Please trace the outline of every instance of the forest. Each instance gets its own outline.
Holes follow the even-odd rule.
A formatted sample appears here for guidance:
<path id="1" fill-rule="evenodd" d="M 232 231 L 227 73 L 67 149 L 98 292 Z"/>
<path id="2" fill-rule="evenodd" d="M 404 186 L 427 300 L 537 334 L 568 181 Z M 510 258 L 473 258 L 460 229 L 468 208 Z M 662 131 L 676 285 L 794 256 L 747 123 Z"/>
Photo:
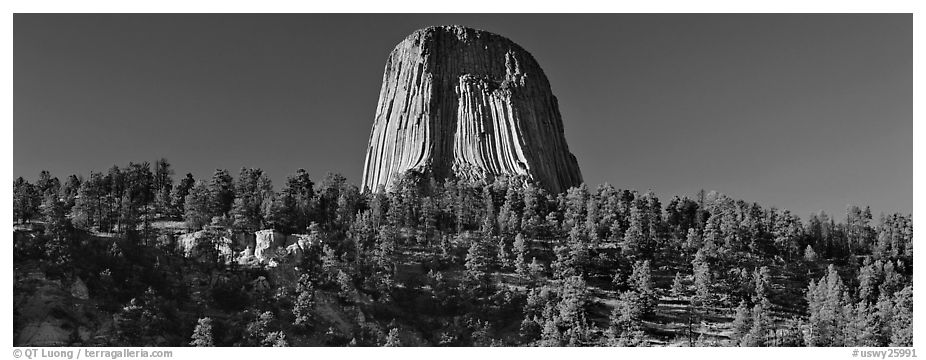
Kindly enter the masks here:
<path id="1" fill-rule="evenodd" d="M 389 188 L 361 189 L 333 172 L 318 180 L 300 168 L 277 189 L 262 169 L 242 168 L 236 177 L 223 168 L 200 180 L 189 174 L 178 178 L 165 158 L 60 179 L 43 170 L 33 184 L 20 176 L 13 182 L 14 250 L 14 345 L 129 346 L 863 346 L 912 346 L 912 214 L 874 214 L 865 206 L 848 206 L 845 214 L 798 214 L 736 199 L 714 191 L 662 199 L 652 192 L 619 189 L 609 184 L 574 187 L 563 193 L 550 193 L 521 177 L 498 177 L 491 181 L 435 180 L 426 173 L 407 172 Z M 260 258 L 254 259 L 261 235 L 268 231 L 290 241 L 262 246 Z"/>

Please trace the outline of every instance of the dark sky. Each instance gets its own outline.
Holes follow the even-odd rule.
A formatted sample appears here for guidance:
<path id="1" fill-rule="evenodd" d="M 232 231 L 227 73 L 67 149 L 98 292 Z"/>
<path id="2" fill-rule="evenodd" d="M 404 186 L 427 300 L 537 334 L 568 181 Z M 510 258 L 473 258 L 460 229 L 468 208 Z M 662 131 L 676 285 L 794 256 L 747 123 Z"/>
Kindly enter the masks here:
<path id="1" fill-rule="evenodd" d="M 716 190 L 736 198 L 789 209 L 804 217 L 818 209 L 844 216 L 846 204 L 870 205 L 874 213 L 912 210 L 912 14 L 791 15 L 570 15 L 548 14 L 514 15 L 329 15 L 325 14 L 199 15 L 74 15 L 18 14 L 14 16 L 14 175 L 34 180 L 43 168 L 60 177 L 166 156 L 180 175 L 191 172 L 198 178 L 209 177 L 215 168 L 228 168 L 236 175 L 242 166 L 264 168 L 279 187 L 286 176 L 303 166 L 318 180 L 328 171 L 342 172 L 353 183 L 359 183 L 386 58 L 394 46 L 415 29 L 432 25 L 461 24 L 505 35 L 531 52 L 542 66 L 560 103 L 569 149 L 576 155 L 587 184 L 607 182 L 621 188 L 653 190 L 666 202 L 674 195 L 695 194 L 699 189 Z"/>

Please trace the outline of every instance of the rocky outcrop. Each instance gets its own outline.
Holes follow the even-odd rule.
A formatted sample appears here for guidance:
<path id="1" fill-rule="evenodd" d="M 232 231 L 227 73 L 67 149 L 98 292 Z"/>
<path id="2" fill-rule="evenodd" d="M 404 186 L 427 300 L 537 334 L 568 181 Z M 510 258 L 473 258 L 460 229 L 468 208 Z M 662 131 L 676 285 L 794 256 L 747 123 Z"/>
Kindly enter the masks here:
<path id="1" fill-rule="evenodd" d="M 199 258 L 205 256 L 215 256 L 225 261 L 232 261 L 234 256 L 233 241 L 226 236 L 216 232 L 207 230 L 201 230 L 192 233 L 182 234 L 177 238 L 176 244 L 178 249 L 185 257 L 194 258 Z"/>
<path id="2" fill-rule="evenodd" d="M 250 265 L 267 264 L 279 254 L 286 258 L 281 260 L 295 259 L 296 262 L 301 261 L 303 255 L 310 247 L 319 244 L 318 235 L 298 234 L 288 235 L 268 229 L 246 234 L 237 233 L 233 235 L 206 230 L 202 230 L 191 233 L 183 234 L 177 237 L 176 245 L 178 249 L 185 257 L 194 258 L 202 258 L 207 255 L 211 259 L 228 262 L 235 261 L 242 265 Z"/>
<path id="3" fill-rule="evenodd" d="M 254 256 L 263 261 L 272 257 L 273 252 L 278 248 L 286 246 L 286 235 L 282 233 L 271 230 L 262 230 L 255 233 L 256 241 L 256 246 L 254 250 Z"/>
<path id="4" fill-rule="evenodd" d="M 527 51 L 504 37 L 483 31 L 457 26 L 443 26 L 417 30 L 397 45 L 388 58 L 364 166 L 363 185 L 374 192 L 380 185 L 389 186 L 398 175 L 410 170 L 416 170 L 441 179 L 452 175 L 466 179 L 491 179 L 499 175 L 524 176 L 550 191 L 559 192 L 583 182 L 576 158 L 569 152 L 564 135 L 561 114 L 547 78 L 535 60 Z"/>
<path id="5" fill-rule="evenodd" d="M 272 230 L 262 230 L 255 233 L 256 245 L 253 255 L 259 262 L 268 263 L 280 248 L 287 259 L 279 259 L 282 260 L 292 260 L 297 263 L 301 262 L 303 255 L 311 246 L 315 246 L 319 243 L 317 235 L 299 234 L 286 235 Z"/>

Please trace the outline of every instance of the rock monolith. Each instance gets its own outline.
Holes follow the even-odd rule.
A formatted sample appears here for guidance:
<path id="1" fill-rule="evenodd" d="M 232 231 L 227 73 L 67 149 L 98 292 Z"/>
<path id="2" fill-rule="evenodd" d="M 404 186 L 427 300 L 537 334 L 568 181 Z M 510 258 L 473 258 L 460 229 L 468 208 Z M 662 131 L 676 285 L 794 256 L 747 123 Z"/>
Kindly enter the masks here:
<path id="1" fill-rule="evenodd" d="M 489 32 L 458 26 L 440 26 L 417 30 L 396 46 L 388 57 L 364 166 L 363 186 L 375 192 L 381 184 L 388 188 L 397 177 L 411 169 L 441 179 L 453 176 L 463 179 L 491 181 L 499 175 L 523 177 L 552 192 L 560 192 L 583 182 L 577 161 L 567 147 L 559 106 L 546 76 L 531 54 L 510 40 Z"/>

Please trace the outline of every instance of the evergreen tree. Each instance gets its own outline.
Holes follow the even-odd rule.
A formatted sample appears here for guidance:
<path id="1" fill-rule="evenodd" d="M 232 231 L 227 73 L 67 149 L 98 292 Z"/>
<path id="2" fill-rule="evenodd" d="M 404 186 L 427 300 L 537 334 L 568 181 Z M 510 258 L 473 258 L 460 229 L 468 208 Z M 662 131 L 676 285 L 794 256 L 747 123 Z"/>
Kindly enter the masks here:
<path id="1" fill-rule="evenodd" d="M 104 231 L 103 227 L 104 203 L 108 191 L 103 181 L 103 177 L 101 173 L 91 173 L 89 179 L 81 184 L 78 193 L 71 211 L 72 219 L 75 226 L 82 229 L 91 230 L 94 226 L 98 227 L 100 231 Z"/>
<path id="2" fill-rule="evenodd" d="M 434 237 L 437 230 L 438 210 L 434 203 L 433 199 L 430 197 L 425 197 L 421 199 L 421 214 L 418 222 L 425 243 L 430 244 L 433 237 Z"/>
<path id="3" fill-rule="evenodd" d="M 806 294 L 808 306 L 809 319 L 808 330 L 805 337 L 805 341 L 808 346 L 844 346 L 841 330 L 846 322 L 845 310 L 846 300 L 845 288 L 841 279 L 834 266 L 830 265 L 825 276 L 815 283 L 812 279 Z"/>
<path id="4" fill-rule="evenodd" d="M 771 278 L 769 270 L 765 265 L 754 272 L 755 293 L 753 299 L 753 304 L 762 304 L 766 307 L 770 304 Z"/>
<path id="5" fill-rule="evenodd" d="M 630 259 L 636 260 L 643 256 L 643 249 L 645 245 L 644 232 L 644 214 L 639 208 L 633 207 L 630 214 L 629 226 L 625 232 L 623 239 L 620 245 L 623 254 Z"/>
<path id="6" fill-rule="evenodd" d="M 807 245 L 804 252 L 804 256 L 803 257 L 806 262 L 812 264 L 816 262 L 817 260 L 817 255 L 812 246 L 811 245 Z"/>
<path id="7" fill-rule="evenodd" d="M 234 197 L 232 208 L 229 214 L 233 220 L 233 223 L 236 229 L 246 232 L 254 232 L 264 227 L 266 224 L 264 217 L 264 208 L 272 204 L 274 194 L 272 188 L 272 184 L 269 178 L 261 169 L 247 168 L 242 168 L 234 189 L 235 199 Z"/>
<path id="8" fill-rule="evenodd" d="M 170 194 L 171 200 L 171 204 L 170 215 L 175 218 L 182 218 L 185 213 L 185 200 L 190 191 L 196 184 L 192 174 L 188 172 L 185 177 L 172 189 Z"/>
<path id="9" fill-rule="evenodd" d="M 305 328 L 311 325 L 314 314 L 315 300 L 313 284 L 307 274 L 302 274 L 298 280 L 296 289 L 297 297 L 294 302 L 293 313 L 295 318 L 294 325 Z"/>
<path id="10" fill-rule="evenodd" d="M 35 184 L 36 189 L 40 197 L 44 199 L 50 195 L 57 196 L 60 188 L 60 180 L 56 177 L 52 177 L 49 171 L 45 170 L 42 170 Z"/>
<path id="11" fill-rule="evenodd" d="M 153 186 L 155 206 L 156 213 L 166 213 L 170 211 L 172 197 L 171 196 L 173 185 L 173 176 L 174 172 L 166 158 L 162 158 L 155 163 L 155 168 L 153 180 Z"/>
<path id="12" fill-rule="evenodd" d="M 485 240 L 480 237 L 475 237 L 472 241 L 466 256 L 465 261 L 466 276 L 467 280 L 473 283 L 479 288 L 484 289 L 488 287 L 489 283 L 489 272 L 490 266 L 489 255 L 489 251 L 485 243 Z"/>
<path id="13" fill-rule="evenodd" d="M 507 187 L 505 195 L 505 201 L 499 210 L 497 219 L 499 228 L 501 233 L 506 236 L 512 236 L 520 231 L 520 217 L 518 213 L 522 205 L 517 185 L 512 184 Z"/>
<path id="14" fill-rule="evenodd" d="M 863 265 L 859 270 L 857 279 L 858 281 L 858 298 L 863 301 L 872 302 L 877 299 L 877 286 L 880 278 L 882 277 L 881 272 L 882 265 L 880 260 L 873 264 L 867 257 Z"/>
<path id="15" fill-rule="evenodd" d="M 200 229 L 205 225 L 209 224 L 212 214 L 216 212 L 213 208 L 215 204 L 213 195 L 206 183 L 199 181 L 189 192 L 184 201 L 184 219 L 189 229 Z"/>
<path id="16" fill-rule="evenodd" d="M 399 337 L 399 332 L 397 328 L 393 328 L 389 330 L 389 331 L 386 337 L 385 342 L 383 346 L 388 347 L 402 347 L 401 341 Z"/>
<path id="17" fill-rule="evenodd" d="M 527 277 L 529 273 L 528 263 L 526 259 L 529 255 L 529 249 L 524 235 L 519 233 L 515 238 L 513 245 L 513 250 L 516 258 L 514 264 L 516 273 L 522 277 Z"/>
<path id="18" fill-rule="evenodd" d="M 607 332 L 609 346 L 621 346 L 621 347 L 642 345 L 644 333 L 640 324 L 643 316 L 643 311 L 640 307 L 637 294 L 633 292 L 629 291 L 621 294 L 617 305 L 612 312 L 609 319 L 609 328 Z"/>
<path id="19" fill-rule="evenodd" d="M 59 198 L 65 203 L 65 208 L 69 213 L 75 204 L 79 191 L 82 181 L 83 180 L 76 175 L 72 174 L 66 179 L 64 184 L 60 188 Z"/>
<path id="20" fill-rule="evenodd" d="M 293 200 L 289 195 L 284 193 L 280 195 L 268 194 L 263 203 L 262 215 L 264 226 L 275 230 L 287 233 L 291 231 L 293 222 L 292 213 L 287 211 L 287 207 L 291 204 Z"/>
<path id="21" fill-rule="evenodd" d="M 540 227 L 543 221 L 538 209 L 540 204 L 540 200 L 538 196 L 538 190 L 533 184 L 529 183 L 524 187 L 523 194 L 523 213 L 521 221 L 521 225 L 525 235 L 532 237 L 536 236 L 538 228 Z"/>
<path id="22" fill-rule="evenodd" d="M 508 247 L 506 243 L 505 238 L 500 236 L 499 241 L 497 247 L 497 261 L 500 269 L 505 270 L 512 268 L 512 261 L 510 258 Z"/>
<path id="23" fill-rule="evenodd" d="M 210 195 L 210 203 L 209 207 L 210 213 L 208 213 L 209 218 L 216 216 L 224 216 L 228 215 L 232 208 L 235 197 L 234 181 L 227 169 L 217 169 L 214 173 L 208 185 L 208 192 Z"/>
<path id="24" fill-rule="evenodd" d="M 734 318 L 732 325 L 733 330 L 732 331 L 731 337 L 734 342 L 738 344 L 746 337 L 752 327 L 752 320 L 750 311 L 745 301 L 741 301 L 738 307 L 736 308 Z"/>
<path id="25" fill-rule="evenodd" d="M 678 271 L 673 279 L 671 290 L 672 296 L 678 298 L 682 297 L 686 291 L 686 287 L 684 283 L 683 277 L 681 275 Z"/>
<path id="26" fill-rule="evenodd" d="M 322 181 L 316 194 L 315 201 L 318 222 L 325 228 L 329 227 L 337 220 L 337 210 L 338 200 L 342 191 L 346 186 L 346 179 L 342 174 L 328 172 Z"/>
<path id="27" fill-rule="evenodd" d="M 895 270 L 894 262 L 890 261 L 884 262 L 881 272 L 882 280 L 878 288 L 879 293 L 882 293 L 892 295 L 896 292 L 902 289 L 903 277 Z"/>
<path id="28" fill-rule="evenodd" d="M 55 194 L 50 193 L 46 196 L 42 206 L 42 212 L 45 223 L 45 233 L 51 237 L 45 244 L 45 252 L 48 259 L 58 264 L 64 264 L 70 262 L 72 254 L 72 241 L 71 237 L 73 231 L 71 222 L 67 215 L 64 202 L 60 201 Z"/>
<path id="29" fill-rule="evenodd" d="M 692 262 L 693 268 L 695 293 L 694 302 L 701 304 L 705 304 L 710 302 L 712 297 L 712 287 L 713 277 L 706 256 L 702 250 L 700 250 L 696 253 L 695 258 Z"/>
<path id="30" fill-rule="evenodd" d="M 272 347 L 279 346 L 286 346 L 285 335 L 280 331 L 275 332 L 271 331 L 271 327 L 276 320 L 272 312 L 267 311 L 261 313 L 252 321 L 246 325 L 245 330 L 248 336 L 248 339 L 252 346 Z"/>
<path id="31" fill-rule="evenodd" d="M 879 324 L 881 325 L 878 339 L 878 343 L 882 346 L 887 346 L 891 341 L 891 337 L 893 336 L 894 304 L 891 296 L 887 294 L 880 294 L 873 310 L 876 314 Z"/>
<path id="32" fill-rule="evenodd" d="M 658 298 L 653 285 L 649 259 L 645 261 L 638 261 L 633 265 L 633 269 L 629 279 L 631 287 L 631 292 L 635 293 L 634 298 L 640 311 L 643 316 L 647 316 L 653 314 L 658 302 Z"/>
<path id="33" fill-rule="evenodd" d="M 31 184 L 19 176 L 14 182 L 13 204 L 14 222 L 28 222 L 39 214 L 39 207 L 42 199 L 38 190 Z"/>
<path id="34" fill-rule="evenodd" d="M 214 347 L 212 324 L 212 319 L 208 317 L 199 319 L 191 337 L 190 345 L 196 347 Z"/>
<path id="35" fill-rule="evenodd" d="M 263 339 L 264 346 L 279 347 L 288 347 L 289 345 L 284 332 L 282 331 L 272 332 L 268 333 L 264 340 Z"/>
<path id="36" fill-rule="evenodd" d="M 846 315 L 850 315 L 853 317 L 847 321 L 846 331 L 844 331 L 845 337 L 848 345 L 855 346 L 863 346 L 870 347 L 883 346 L 881 341 L 882 337 L 880 333 L 882 325 L 873 306 L 869 306 L 869 303 L 865 301 L 859 301 L 856 305 L 847 304 Z"/>
<path id="37" fill-rule="evenodd" d="M 907 347 L 913 346 L 913 289 L 911 284 L 900 291 L 896 293 L 892 313 L 890 324 L 892 329 L 890 341 L 890 346 Z"/>
<path id="38" fill-rule="evenodd" d="M 753 307 L 752 316 L 751 327 L 748 334 L 743 339 L 741 343 L 742 346 L 754 347 L 769 346 L 768 333 L 772 328 L 772 324 L 767 305 L 764 303 L 758 303 Z"/>
<path id="39" fill-rule="evenodd" d="M 541 335 L 541 338 L 539 342 L 540 346 L 549 347 L 557 347 L 562 346 L 564 342 L 561 333 L 553 319 L 549 319 L 545 321 Z"/>
<path id="40" fill-rule="evenodd" d="M 311 215 L 315 195 L 314 190 L 314 185 L 307 171 L 303 169 L 298 169 L 294 175 L 287 178 L 285 188 L 281 191 L 293 200 L 289 204 L 288 212 L 291 212 L 292 224 L 293 229 L 297 232 L 301 232 L 308 228 L 311 221 Z"/>

